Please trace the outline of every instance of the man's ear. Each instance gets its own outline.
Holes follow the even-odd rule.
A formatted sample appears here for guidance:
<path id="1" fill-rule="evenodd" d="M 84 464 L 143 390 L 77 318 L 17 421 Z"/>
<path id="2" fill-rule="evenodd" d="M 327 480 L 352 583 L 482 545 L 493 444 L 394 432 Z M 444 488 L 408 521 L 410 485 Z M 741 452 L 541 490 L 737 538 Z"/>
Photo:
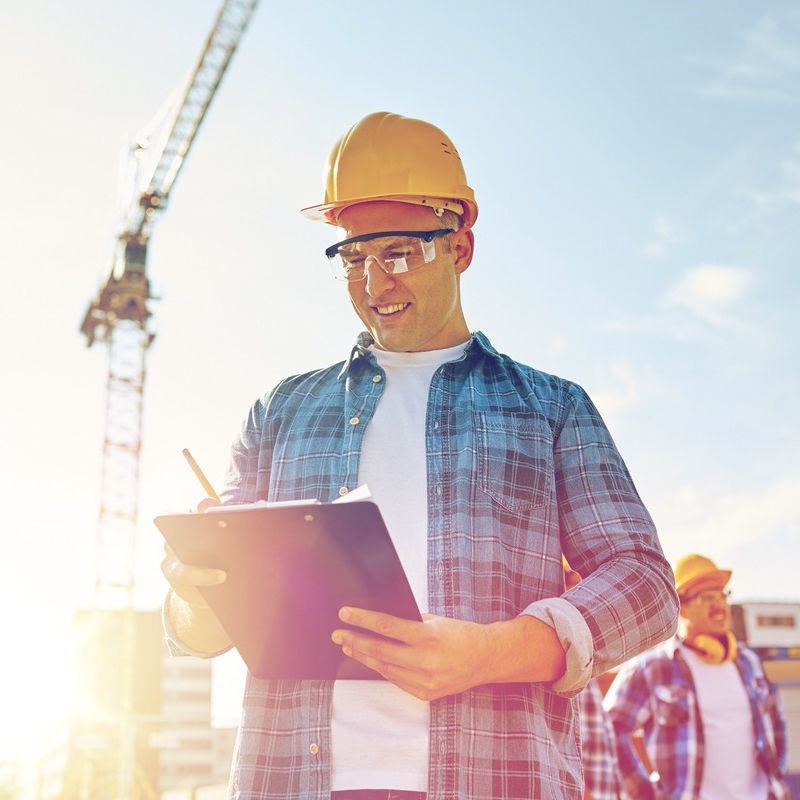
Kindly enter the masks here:
<path id="1" fill-rule="evenodd" d="M 451 240 L 452 249 L 455 255 L 455 265 L 457 274 L 463 273 L 469 266 L 473 258 L 474 246 L 474 236 L 473 231 L 469 228 L 462 228 L 453 234 Z"/>

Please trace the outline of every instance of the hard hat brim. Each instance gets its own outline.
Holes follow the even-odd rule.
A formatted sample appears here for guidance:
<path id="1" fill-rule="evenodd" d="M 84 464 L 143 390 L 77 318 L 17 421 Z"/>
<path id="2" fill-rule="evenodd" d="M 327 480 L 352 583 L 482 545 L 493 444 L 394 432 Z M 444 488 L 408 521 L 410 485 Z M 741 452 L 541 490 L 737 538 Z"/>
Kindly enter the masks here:
<path id="1" fill-rule="evenodd" d="M 349 199 L 345 201 L 331 202 L 312 206 L 301 209 L 300 213 L 308 219 L 316 221 L 323 221 L 333 225 L 337 224 L 338 216 L 344 209 L 354 205 L 369 202 L 382 201 L 406 203 L 425 206 L 432 208 L 444 208 L 458 214 L 462 219 L 463 227 L 471 227 L 475 222 L 478 212 L 477 205 L 473 200 L 465 198 L 458 198 L 448 199 L 422 196 L 418 194 L 399 194 L 367 196 Z"/>
<path id="2" fill-rule="evenodd" d="M 689 578 L 679 585 L 676 585 L 676 589 L 679 595 L 684 596 L 688 594 L 709 589 L 724 588 L 728 583 L 732 574 L 732 570 L 718 570 L 708 571 Z"/>

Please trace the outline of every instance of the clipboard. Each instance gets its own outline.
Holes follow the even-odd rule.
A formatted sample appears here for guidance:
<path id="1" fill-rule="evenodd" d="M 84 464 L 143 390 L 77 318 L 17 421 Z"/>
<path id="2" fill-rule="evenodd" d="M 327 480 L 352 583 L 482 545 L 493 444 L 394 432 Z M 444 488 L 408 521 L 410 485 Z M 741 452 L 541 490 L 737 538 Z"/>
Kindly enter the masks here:
<path id="1" fill-rule="evenodd" d="M 223 569 L 228 575 L 225 584 L 200 589 L 250 671 L 256 678 L 319 679 L 384 679 L 379 674 L 346 655 L 329 639 L 334 629 L 348 626 L 338 619 L 338 609 L 347 604 L 414 620 L 422 619 L 404 571 L 377 505 L 369 500 L 340 503 L 312 503 L 220 508 L 208 513 L 167 514 L 156 517 L 154 522 L 179 558 L 186 563 Z"/>

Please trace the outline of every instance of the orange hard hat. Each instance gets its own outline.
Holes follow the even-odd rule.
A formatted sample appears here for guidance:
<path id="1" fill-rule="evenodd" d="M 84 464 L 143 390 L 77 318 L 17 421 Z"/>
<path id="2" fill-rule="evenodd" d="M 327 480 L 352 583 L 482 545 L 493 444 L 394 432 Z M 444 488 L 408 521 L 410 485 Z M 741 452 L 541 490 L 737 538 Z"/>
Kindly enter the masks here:
<path id="1" fill-rule="evenodd" d="M 477 217 L 478 209 L 472 188 L 468 184 L 459 154 L 449 137 L 437 127 L 427 122 L 386 112 L 376 112 L 365 117 L 348 130 L 336 143 L 330 153 L 326 169 L 326 187 L 324 203 L 302 209 L 302 213 L 312 219 L 319 219 L 335 225 L 340 212 L 349 206 L 368 201 L 381 200 L 411 203 L 454 212 L 460 216 L 465 227 L 472 227 Z"/>
<path id="2" fill-rule="evenodd" d="M 730 579 L 732 572 L 726 569 L 719 569 L 715 563 L 709 558 L 699 554 L 693 553 L 680 558 L 674 568 L 675 583 L 678 594 L 682 597 L 707 589 L 721 589 L 725 587 Z"/>

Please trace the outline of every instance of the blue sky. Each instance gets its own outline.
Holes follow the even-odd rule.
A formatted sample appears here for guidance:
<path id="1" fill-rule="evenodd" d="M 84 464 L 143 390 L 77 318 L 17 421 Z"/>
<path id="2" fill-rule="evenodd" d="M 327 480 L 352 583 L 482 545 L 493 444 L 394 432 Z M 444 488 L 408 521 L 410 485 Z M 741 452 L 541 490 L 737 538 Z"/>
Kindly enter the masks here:
<path id="1" fill-rule="evenodd" d="M 583 384 L 602 411 L 657 525 L 668 558 L 699 549 L 731 569 L 736 599 L 798 598 L 792 564 L 800 563 L 797 279 L 800 227 L 800 12 L 793 2 L 609 3 L 464 2 L 453 5 L 349 2 L 260 4 L 151 239 L 149 269 L 159 301 L 146 390 L 140 511 L 139 604 L 155 608 L 165 587 L 158 569 L 161 542 L 150 520 L 160 511 L 190 508 L 199 491 L 179 452 L 188 446 L 217 484 L 224 473 L 228 446 L 250 402 L 282 377 L 343 359 L 359 327 L 340 286 L 328 276 L 322 251 L 336 231 L 302 219 L 296 210 L 321 198 L 322 166 L 332 142 L 361 116 L 380 109 L 428 119 L 446 130 L 459 148 L 480 207 L 474 261 L 462 284 L 467 321 L 515 358 Z M 77 327 L 109 264 L 117 218 L 116 193 L 122 144 L 146 124 L 196 59 L 218 7 L 212 1 L 110 4 L 87 0 L 77 5 L 2 2 L 0 94 L 5 100 L 0 145 L 5 190 L 0 197 L 3 311 L 0 328 L 5 384 L 2 415 L 5 563 L 15 565 L 0 591 L 9 616 L 25 624 L 24 607 L 38 619 L 59 618 L 91 598 L 104 414 L 105 352 L 85 349 Z"/>

